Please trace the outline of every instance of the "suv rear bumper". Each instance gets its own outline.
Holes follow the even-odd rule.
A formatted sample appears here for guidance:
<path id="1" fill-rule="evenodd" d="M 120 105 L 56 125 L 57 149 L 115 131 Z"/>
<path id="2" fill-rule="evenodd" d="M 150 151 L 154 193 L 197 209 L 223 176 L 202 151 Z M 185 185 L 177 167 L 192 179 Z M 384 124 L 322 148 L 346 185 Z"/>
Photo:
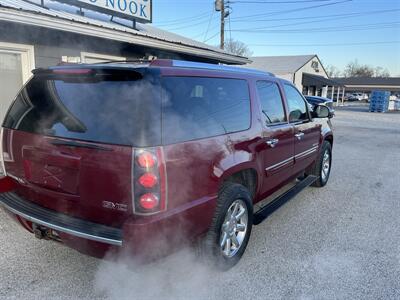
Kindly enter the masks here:
<path id="1" fill-rule="evenodd" d="M 116 246 L 122 246 L 122 229 L 112 227 L 83 220 L 76 218 L 44 208 L 24 199 L 12 192 L 0 194 L 0 204 L 13 214 L 17 215 L 30 222 L 50 228 L 58 232 L 66 233 L 70 235 L 98 242 L 100 242 Z"/>
<path id="2" fill-rule="evenodd" d="M 99 258 L 107 258 L 107 254 L 112 254 L 120 252 L 134 256 L 144 261 L 150 260 L 167 255 L 187 242 L 195 239 L 201 235 L 208 229 L 214 214 L 216 202 L 216 196 L 206 197 L 170 210 L 158 215 L 138 218 L 128 218 L 124 223 L 121 228 L 117 228 L 91 222 L 76 218 L 44 208 L 11 192 L 0 193 L 0 206 L 4 207 L 7 212 L 16 217 L 17 221 L 28 231 L 33 232 L 33 223 L 56 231 L 60 236 L 63 244 L 82 253 Z"/>

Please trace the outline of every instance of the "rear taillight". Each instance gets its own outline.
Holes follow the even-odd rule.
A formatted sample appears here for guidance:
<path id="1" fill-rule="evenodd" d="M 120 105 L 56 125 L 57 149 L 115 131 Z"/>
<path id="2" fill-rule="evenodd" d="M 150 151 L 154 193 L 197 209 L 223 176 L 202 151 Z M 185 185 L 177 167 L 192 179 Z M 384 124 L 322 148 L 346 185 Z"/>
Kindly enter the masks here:
<path id="1" fill-rule="evenodd" d="M 157 185 L 158 180 L 157 176 L 152 173 L 145 173 L 140 177 L 138 181 L 139 181 L 140 185 L 146 188 L 152 188 Z"/>
<path id="2" fill-rule="evenodd" d="M 166 174 L 162 148 L 153 148 L 147 149 L 133 150 L 133 203 L 134 213 L 144 215 L 157 213 L 165 210 L 167 205 L 166 186 Z"/>
<path id="3" fill-rule="evenodd" d="M 157 161 L 153 153 L 145 151 L 144 151 L 138 155 L 137 160 L 138 163 L 140 167 L 145 168 L 153 168 Z"/>
<path id="4" fill-rule="evenodd" d="M 152 210 L 156 208 L 159 204 L 159 200 L 157 196 L 156 195 L 152 193 L 148 193 L 141 196 L 139 200 L 140 207 L 146 210 Z"/>

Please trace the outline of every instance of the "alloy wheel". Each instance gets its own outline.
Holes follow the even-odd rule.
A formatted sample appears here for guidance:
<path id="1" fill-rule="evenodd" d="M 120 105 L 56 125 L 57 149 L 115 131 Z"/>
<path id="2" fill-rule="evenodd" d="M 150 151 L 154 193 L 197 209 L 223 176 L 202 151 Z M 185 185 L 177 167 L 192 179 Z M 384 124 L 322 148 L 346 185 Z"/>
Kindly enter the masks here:
<path id="1" fill-rule="evenodd" d="M 329 150 L 327 148 L 324 153 L 322 163 L 321 173 L 321 177 L 324 182 L 326 181 L 329 175 L 330 171 L 331 162 Z"/>
<path id="2" fill-rule="evenodd" d="M 246 236 L 248 225 L 248 212 L 246 204 L 243 200 L 237 199 L 230 206 L 227 211 L 221 228 L 220 239 L 220 248 L 222 252 L 225 257 L 233 257 L 238 251 L 243 243 Z"/>

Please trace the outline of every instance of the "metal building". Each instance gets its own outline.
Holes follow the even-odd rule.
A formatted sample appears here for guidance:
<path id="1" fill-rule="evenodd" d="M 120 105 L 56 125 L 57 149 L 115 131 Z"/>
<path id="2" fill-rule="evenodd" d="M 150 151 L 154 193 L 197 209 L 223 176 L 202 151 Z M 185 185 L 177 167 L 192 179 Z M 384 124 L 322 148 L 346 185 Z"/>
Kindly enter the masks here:
<path id="1" fill-rule="evenodd" d="M 368 94 L 374 90 L 380 90 L 389 91 L 393 94 L 400 95 L 400 77 L 349 77 L 347 78 L 334 78 L 335 81 L 340 83 L 346 87 L 346 91 L 350 93 L 359 92 Z"/>

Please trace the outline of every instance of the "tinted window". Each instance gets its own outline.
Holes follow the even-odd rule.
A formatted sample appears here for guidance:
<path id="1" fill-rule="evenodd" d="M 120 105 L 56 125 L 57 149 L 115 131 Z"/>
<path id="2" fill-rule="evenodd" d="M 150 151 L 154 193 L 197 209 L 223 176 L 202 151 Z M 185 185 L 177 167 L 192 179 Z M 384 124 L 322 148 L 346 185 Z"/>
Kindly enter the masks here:
<path id="1" fill-rule="evenodd" d="M 250 103 L 248 85 L 245 80 L 213 78 L 191 77 L 165 77 L 162 82 L 164 90 L 162 135 L 164 144 L 167 144 L 214 136 L 232 132 L 241 131 L 250 128 Z"/>
<path id="2" fill-rule="evenodd" d="M 278 85 L 276 83 L 265 81 L 257 81 L 257 87 L 259 98 L 261 102 L 262 110 L 263 113 L 266 118 L 266 124 L 272 124 L 281 123 L 286 121 L 282 99 Z"/>
<path id="3" fill-rule="evenodd" d="M 161 94 L 160 89 L 150 82 L 144 79 L 117 81 L 113 80 L 96 80 L 80 79 L 73 82 L 39 76 L 31 80 L 17 97 L 4 122 L 4 127 L 51 136 L 107 143 L 137 146 L 146 146 L 160 144 L 160 132 Z"/>
<path id="4" fill-rule="evenodd" d="M 289 121 L 291 122 L 295 122 L 300 121 L 309 120 L 308 111 L 307 113 L 306 103 L 303 98 L 297 90 L 297 89 L 290 85 L 286 84 L 284 84 L 284 88 L 286 96 L 289 112 Z"/>

